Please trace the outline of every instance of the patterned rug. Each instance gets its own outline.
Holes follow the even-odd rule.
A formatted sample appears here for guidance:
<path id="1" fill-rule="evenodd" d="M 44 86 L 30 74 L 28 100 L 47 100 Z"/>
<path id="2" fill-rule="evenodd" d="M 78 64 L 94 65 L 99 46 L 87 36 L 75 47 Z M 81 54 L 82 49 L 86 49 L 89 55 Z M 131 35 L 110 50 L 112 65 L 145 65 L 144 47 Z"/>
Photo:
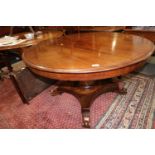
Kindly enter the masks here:
<path id="1" fill-rule="evenodd" d="M 131 75 L 133 76 L 129 76 L 124 79 L 124 87 L 127 88 L 128 92 L 126 95 L 118 95 L 114 98 L 106 112 L 101 116 L 99 120 L 95 126 L 95 128 L 134 128 L 138 129 L 143 128 L 152 128 L 152 123 L 155 105 L 154 95 L 155 89 L 155 79 L 140 75 L 135 75 L 137 76 Z"/>
<path id="2" fill-rule="evenodd" d="M 0 83 L 0 128 L 23 128 L 30 129 L 28 128 L 45 129 L 78 128 L 82 128 L 81 123 L 82 119 L 80 111 L 80 105 L 76 98 L 71 95 L 66 93 L 53 97 L 49 93 L 53 88 L 53 86 L 47 89 L 30 101 L 29 105 L 22 104 L 20 99 L 10 80 L 7 79 Z M 124 78 L 121 83 L 127 88 L 128 92 L 126 95 L 120 95 L 112 92 L 103 94 L 96 99 L 93 104 L 91 108 L 90 121 L 91 119 L 91 128 L 133 128 L 139 129 L 140 128 L 154 128 L 155 126 L 153 122 L 154 117 L 155 99 L 155 78 L 148 77 L 143 75 L 129 75 Z"/>

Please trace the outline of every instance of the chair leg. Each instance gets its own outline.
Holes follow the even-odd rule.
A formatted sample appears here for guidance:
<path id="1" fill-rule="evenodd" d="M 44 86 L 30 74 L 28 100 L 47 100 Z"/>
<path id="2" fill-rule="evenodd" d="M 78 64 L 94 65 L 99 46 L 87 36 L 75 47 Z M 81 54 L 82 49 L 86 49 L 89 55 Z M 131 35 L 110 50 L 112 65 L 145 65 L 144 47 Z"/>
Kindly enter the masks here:
<path id="1" fill-rule="evenodd" d="M 29 103 L 25 97 L 24 96 L 22 92 L 16 79 L 14 75 L 10 74 L 10 78 L 14 85 L 21 99 L 24 104 L 29 104 Z"/>

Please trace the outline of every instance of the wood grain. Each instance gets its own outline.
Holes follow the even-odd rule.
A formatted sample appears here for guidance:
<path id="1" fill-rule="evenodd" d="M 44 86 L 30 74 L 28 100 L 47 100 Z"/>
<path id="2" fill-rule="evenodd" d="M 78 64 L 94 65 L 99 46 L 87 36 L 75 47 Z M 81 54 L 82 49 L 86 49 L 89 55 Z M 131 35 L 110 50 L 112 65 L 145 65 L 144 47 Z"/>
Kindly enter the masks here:
<path id="1" fill-rule="evenodd" d="M 154 46 L 152 42 L 144 38 L 137 36 L 117 33 L 103 32 L 94 32 L 90 33 L 86 33 L 67 35 L 53 41 L 49 40 L 43 42 L 35 46 L 23 49 L 23 60 L 34 72 L 46 77 L 62 80 L 90 80 L 100 79 L 113 77 L 128 73 L 134 70 L 142 65 L 145 61 L 145 60 L 151 56 L 154 50 Z"/>

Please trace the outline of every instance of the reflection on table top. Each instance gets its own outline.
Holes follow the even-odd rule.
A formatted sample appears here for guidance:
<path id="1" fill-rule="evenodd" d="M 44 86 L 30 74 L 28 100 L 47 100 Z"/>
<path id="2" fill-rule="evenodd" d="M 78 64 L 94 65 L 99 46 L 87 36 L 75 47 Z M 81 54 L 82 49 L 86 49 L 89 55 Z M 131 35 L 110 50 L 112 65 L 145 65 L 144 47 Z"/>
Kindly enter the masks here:
<path id="1" fill-rule="evenodd" d="M 54 41 L 50 40 L 44 41 L 34 46 L 27 48 L 23 48 L 23 59 L 27 65 L 33 68 L 44 71 L 62 73 L 88 73 L 106 71 L 112 70 L 120 68 L 134 64 L 147 59 L 152 54 L 154 50 L 154 46 L 152 42 L 144 38 L 137 36 L 118 33 L 102 32 L 93 32 L 89 33 L 81 33 L 69 35 L 64 36 L 59 38 Z"/>

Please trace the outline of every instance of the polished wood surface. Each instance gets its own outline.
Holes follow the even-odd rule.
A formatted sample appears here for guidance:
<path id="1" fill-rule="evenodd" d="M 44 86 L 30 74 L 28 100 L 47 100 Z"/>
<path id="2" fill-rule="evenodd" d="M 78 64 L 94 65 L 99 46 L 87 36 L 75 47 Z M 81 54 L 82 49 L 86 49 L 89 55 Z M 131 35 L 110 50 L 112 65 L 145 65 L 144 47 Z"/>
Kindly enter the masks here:
<path id="1" fill-rule="evenodd" d="M 122 75 L 126 74 L 138 68 L 144 64 L 147 58 L 151 56 L 154 50 L 154 44 L 150 41 L 144 38 L 137 36 L 118 33 L 102 32 L 90 32 L 88 33 L 81 33 L 69 35 L 64 36 L 54 40 L 50 40 L 44 41 L 38 44 L 31 47 L 24 48 L 22 57 L 24 61 L 31 70 L 35 73 L 42 76 L 53 79 L 61 80 L 57 86 L 58 86 L 52 94 L 52 95 L 59 94 L 65 92 L 69 93 L 73 95 L 78 99 L 81 106 L 81 110 L 83 121 L 83 126 L 90 129 L 90 107 L 95 99 L 100 95 L 105 92 L 114 91 L 122 94 L 126 93 L 126 89 L 120 88 L 118 82 L 107 81 L 103 80 L 99 81 L 101 79 L 113 78 Z M 65 84 L 67 80 L 70 84 Z"/>
<path id="2" fill-rule="evenodd" d="M 64 80 L 72 80 L 70 81 L 79 80 L 83 81 L 86 80 L 95 80 L 100 79 L 109 78 L 121 75 L 126 74 L 134 70 L 142 64 L 143 64 L 145 60 L 151 56 L 154 50 L 154 46 L 152 42 L 144 38 L 137 36 L 117 33 L 103 32 L 94 32 L 92 33 L 86 33 L 67 35 L 53 41 L 48 40 L 41 43 L 35 46 L 28 48 L 23 49 L 23 59 L 26 64 L 36 73 L 43 76 L 55 79 Z"/>
<path id="3" fill-rule="evenodd" d="M 23 49 L 23 59 L 33 72 L 39 75 L 53 79 L 70 81 L 66 86 L 66 82 L 59 82 L 58 86 L 51 95 L 60 94 L 64 92 L 70 93 L 76 97 L 81 105 L 81 110 L 83 121 L 83 126 L 89 128 L 90 126 L 90 107 L 94 100 L 100 95 L 105 92 L 112 91 L 116 91 L 120 93 L 127 93 L 124 89 L 119 87 L 118 82 L 113 82 L 115 83 L 104 81 L 98 82 L 99 79 L 104 79 L 111 78 L 126 74 L 133 71 L 141 66 L 145 63 L 146 59 L 150 57 L 154 50 L 154 44 L 150 41 L 144 38 L 136 36 L 117 33 L 99 32 L 87 33 L 67 35 L 54 40 L 49 40 L 42 42 L 37 45 Z"/>
<path id="4" fill-rule="evenodd" d="M 0 47 L 0 51 L 8 50 L 13 49 L 17 49 L 33 45 L 35 45 L 43 41 L 50 39 L 54 39 L 59 37 L 63 35 L 63 32 L 61 31 L 49 31 L 49 30 L 47 31 L 46 30 L 42 31 L 42 32 L 35 35 L 33 39 L 26 39 L 25 34 L 32 33 L 30 32 L 25 32 L 14 35 L 14 36 L 18 36 L 20 40 L 21 39 L 24 39 L 25 41 L 21 43 L 15 45 L 1 46 Z"/>

